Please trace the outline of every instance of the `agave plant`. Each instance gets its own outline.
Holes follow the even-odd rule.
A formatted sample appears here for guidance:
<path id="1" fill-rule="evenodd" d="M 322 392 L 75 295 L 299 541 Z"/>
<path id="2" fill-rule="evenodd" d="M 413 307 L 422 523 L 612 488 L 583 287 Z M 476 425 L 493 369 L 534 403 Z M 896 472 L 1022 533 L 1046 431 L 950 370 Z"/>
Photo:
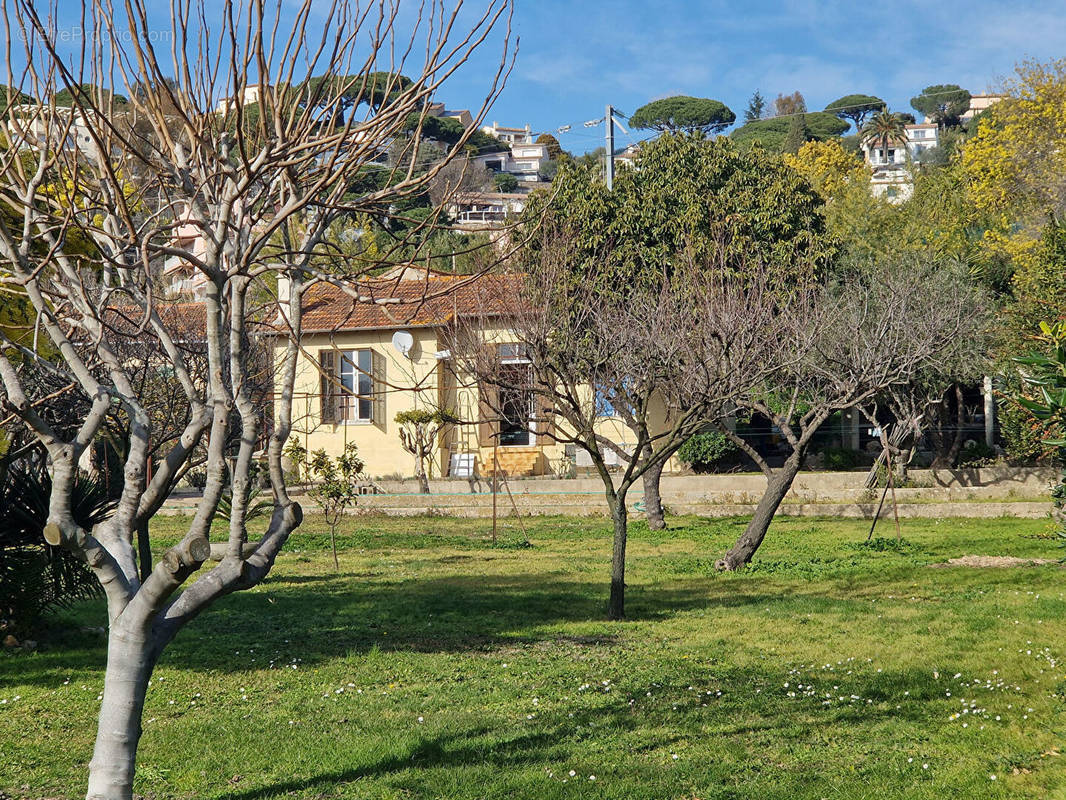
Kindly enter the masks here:
<path id="1" fill-rule="evenodd" d="M 67 551 L 47 545 L 43 537 L 43 529 L 47 521 L 51 481 L 44 464 L 27 460 L 0 473 L 0 508 L 5 509 L 0 519 L 0 630 L 28 630 L 48 610 L 100 595 L 99 585 L 89 568 Z M 72 496 L 73 516 L 80 525 L 89 530 L 109 517 L 115 506 L 102 483 L 86 475 L 76 477 Z"/>

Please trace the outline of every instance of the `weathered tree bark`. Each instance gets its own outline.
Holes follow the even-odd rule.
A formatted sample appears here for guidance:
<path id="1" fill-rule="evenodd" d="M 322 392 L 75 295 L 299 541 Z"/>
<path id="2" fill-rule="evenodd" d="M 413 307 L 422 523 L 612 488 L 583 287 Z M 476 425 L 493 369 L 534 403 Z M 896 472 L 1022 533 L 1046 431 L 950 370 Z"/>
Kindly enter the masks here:
<path id="1" fill-rule="evenodd" d="M 625 491 L 615 493 L 611 509 L 614 530 L 613 535 L 611 578 L 611 584 L 608 608 L 608 619 L 613 621 L 624 620 L 625 570 L 625 562 L 627 538 L 627 511 L 625 507 Z"/>
<path id="2" fill-rule="evenodd" d="M 424 460 L 421 458 L 416 458 L 416 477 L 418 481 L 420 493 L 426 495 L 430 494 L 430 487 L 424 464 Z"/>
<path id="3" fill-rule="evenodd" d="M 121 617 L 112 623 L 108 641 L 107 663 L 94 752 L 89 768 L 87 800 L 131 800 L 137 748 L 142 731 L 141 720 L 148 682 L 157 657 L 149 632 L 140 627 L 124 624 Z"/>
<path id="4" fill-rule="evenodd" d="M 954 390 L 956 404 L 955 415 L 955 429 L 948 445 L 947 438 L 944 434 L 944 419 L 948 409 L 946 398 L 937 413 L 937 424 L 934 429 L 934 438 L 937 452 L 931 464 L 932 469 L 951 469 L 956 464 L 963 440 L 963 425 L 965 413 L 965 407 L 964 398 L 961 386 L 956 384 Z"/>
<path id="5" fill-rule="evenodd" d="M 790 489 L 799 471 L 803 458 L 802 453 L 793 453 L 786 461 L 784 465 L 768 478 L 767 487 L 757 506 L 752 518 L 733 546 L 716 564 L 717 570 L 732 571 L 738 570 L 748 563 L 764 539 L 777 510 Z"/>
<path id="6" fill-rule="evenodd" d="M 653 530 L 662 530 L 666 527 L 661 499 L 660 483 L 664 465 L 660 463 L 656 463 L 645 471 L 642 477 L 644 493 L 645 513 L 649 528 Z"/>

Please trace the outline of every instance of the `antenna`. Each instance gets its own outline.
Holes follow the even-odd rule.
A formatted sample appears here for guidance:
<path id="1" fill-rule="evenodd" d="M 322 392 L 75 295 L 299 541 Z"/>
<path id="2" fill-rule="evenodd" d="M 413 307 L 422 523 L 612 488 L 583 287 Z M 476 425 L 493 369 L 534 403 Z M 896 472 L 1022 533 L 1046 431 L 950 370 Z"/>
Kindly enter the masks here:
<path id="1" fill-rule="evenodd" d="M 414 339 L 411 333 L 405 330 L 397 330 L 392 337 L 392 346 L 403 356 L 410 359 L 410 354 L 414 344 Z"/>

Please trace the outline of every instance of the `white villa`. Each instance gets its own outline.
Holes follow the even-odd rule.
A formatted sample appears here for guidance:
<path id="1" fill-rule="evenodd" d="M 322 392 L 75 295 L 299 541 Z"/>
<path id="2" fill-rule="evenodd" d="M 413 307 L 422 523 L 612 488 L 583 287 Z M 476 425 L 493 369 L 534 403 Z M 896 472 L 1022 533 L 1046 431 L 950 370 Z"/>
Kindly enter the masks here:
<path id="1" fill-rule="evenodd" d="M 882 196 L 891 201 L 900 202 L 910 197 L 913 191 L 913 183 L 911 175 L 911 164 L 920 160 L 923 153 L 939 145 L 938 125 L 930 123 L 906 125 L 906 142 L 889 142 L 887 148 L 879 140 L 869 140 L 861 144 L 865 161 L 872 168 L 871 191 L 876 196 Z"/>
<path id="2" fill-rule="evenodd" d="M 521 213 L 526 203 L 526 195 L 522 193 L 479 192 L 464 194 L 451 199 L 446 210 L 453 219 L 455 228 L 466 231 L 492 230 L 506 223 L 507 218 Z"/>

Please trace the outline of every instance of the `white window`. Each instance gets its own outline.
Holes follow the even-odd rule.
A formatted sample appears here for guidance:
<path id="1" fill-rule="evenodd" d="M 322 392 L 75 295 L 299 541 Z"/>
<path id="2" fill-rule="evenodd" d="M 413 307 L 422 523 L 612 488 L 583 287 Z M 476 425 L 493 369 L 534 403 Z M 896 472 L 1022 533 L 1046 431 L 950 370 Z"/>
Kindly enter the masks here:
<path id="1" fill-rule="evenodd" d="M 373 351 L 368 349 L 342 351 L 339 366 L 338 375 L 342 390 L 339 407 L 341 420 L 349 422 L 369 422 L 373 420 Z"/>
<path id="2" fill-rule="evenodd" d="M 337 350 L 333 348 L 325 348 L 318 351 L 318 366 L 320 378 L 320 410 L 321 422 L 325 424 L 352 423 L 364 424 L 371 423 L 386 431 L 386 361 L 384 355 L 371 349 Z"/>

